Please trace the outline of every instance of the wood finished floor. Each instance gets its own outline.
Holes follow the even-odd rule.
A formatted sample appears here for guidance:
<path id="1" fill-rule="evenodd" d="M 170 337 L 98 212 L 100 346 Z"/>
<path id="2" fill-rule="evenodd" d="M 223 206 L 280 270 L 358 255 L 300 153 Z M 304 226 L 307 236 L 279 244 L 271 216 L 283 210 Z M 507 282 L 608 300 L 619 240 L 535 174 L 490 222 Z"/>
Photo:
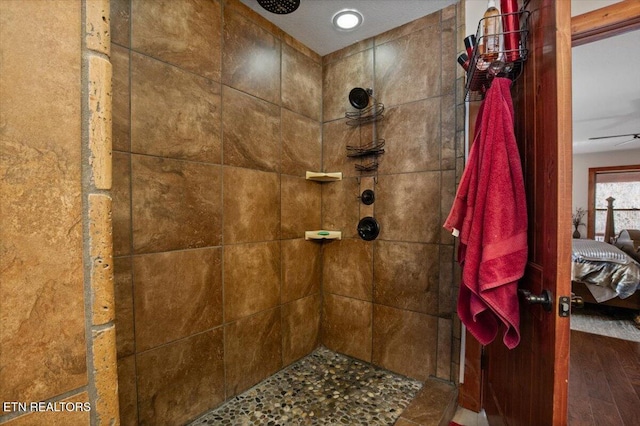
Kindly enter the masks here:
<path id="1" fill-rule="evenodd" d="M 588 425 L 601 426 L 640 425 L 640 343 L 576 331 L 571 331 L 569 393 L 569 426 Z"/>

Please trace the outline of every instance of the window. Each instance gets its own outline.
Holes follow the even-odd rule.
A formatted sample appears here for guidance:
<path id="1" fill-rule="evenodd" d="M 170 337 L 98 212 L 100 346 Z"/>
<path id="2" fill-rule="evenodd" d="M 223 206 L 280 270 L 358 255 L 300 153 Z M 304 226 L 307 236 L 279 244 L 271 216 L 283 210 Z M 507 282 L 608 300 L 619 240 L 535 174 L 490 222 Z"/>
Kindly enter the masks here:
<path id="1" fill-rule="evenodd" d="M 589 238 L 604 241 L 607 212 L 608 198 L 613 197 L 613 214 L 614 230 L 617 235 L 623 229 L 640 229 L 640 165 L 625 166 L 594 168 L 589 168 L 589 205 L 587 234 Z"/>

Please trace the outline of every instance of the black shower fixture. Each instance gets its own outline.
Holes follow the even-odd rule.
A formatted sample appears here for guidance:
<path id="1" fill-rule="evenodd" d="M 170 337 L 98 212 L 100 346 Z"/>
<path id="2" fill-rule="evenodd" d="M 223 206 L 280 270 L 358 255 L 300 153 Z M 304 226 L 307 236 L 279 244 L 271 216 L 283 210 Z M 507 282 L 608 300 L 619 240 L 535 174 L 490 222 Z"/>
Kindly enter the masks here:
<path id="1" fill-rule="evenodd" d="M 263 8 L 272 13 L 277 14 L 288 14 L 294 12 L 298 8 L 300 4 L 300 0 L 256 0 Z"/>
<path id="2" fill-rule="evenodd" d="M 351 90 L 349 94 L 349 101 L 351 105 L 355 108 L 360 110 L 366 108 L 369 104 L 369 97 L 372 93 L 372 89 L 367 89 L 356 87 Z"/>
<path id="3" fill-rule="evenodd" d="M 366 241 L 370 241 L 374 240 L 378 237 L 380 230 L 380 226 L 376 219 L 372 217 L 368 216 L 360 220 L 357 227 L 357 231 L 359 235 L 362 239 Z"/>
<path id="4" fill-rule="evenodd" d="M 374 191 L 370 189 L 365 189 L 362 193 L 360 197 L 359 197 L 362 203 L 366 205 L 370 205 L 374 203 L 375 199 L 375 195 Z"/>

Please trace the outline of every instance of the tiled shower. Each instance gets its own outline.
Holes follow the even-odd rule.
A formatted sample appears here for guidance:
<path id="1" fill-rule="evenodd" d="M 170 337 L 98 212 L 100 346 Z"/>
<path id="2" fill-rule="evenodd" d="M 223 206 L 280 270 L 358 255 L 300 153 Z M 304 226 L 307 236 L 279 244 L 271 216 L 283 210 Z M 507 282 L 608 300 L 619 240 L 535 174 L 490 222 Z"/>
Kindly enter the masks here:
<path id="1" fill-rule="evenodd" d="M 450 206 L 463 163 L 464 115 L 462 76 L 455 60 L 460 45 L 464 6 L 457 4 L 322 58 L 236 0 L 110 0 L 111 60 L 113 72 L 113 161 L 112 209 L 118 390 L 121 424 L 179 424 L 197 418 L 321 346 L 421 381 L 431 377 L 457 382 L 460 325 L 455 314 L 456 271 L 453 239 L 440 226 Z M 385 119 L 375 124 L 376 135 L 387 142 L 376 174 L 356 172 L 357 161 L 346 157 L 346 145 L 364 144 L 373 137 L 374 126 L 349 127 L 345 123 L 349 91 L 355 87 L 372 88 L 375 98 L 386 106 Z M 376 241 L 364 241 L 357 236 L 356 225 L 363 216 L 375 216 L 382 228 Z M 316 229 L 342 230 L 342 240 L 321 242 L 304 240 L 304 231 Z M 322 183 L 305 180 L 305 171 L 343 172 L 342 181 Z M 367 207 L 357 198 L 364 189 L 375 189 L 376 201 Z"/>

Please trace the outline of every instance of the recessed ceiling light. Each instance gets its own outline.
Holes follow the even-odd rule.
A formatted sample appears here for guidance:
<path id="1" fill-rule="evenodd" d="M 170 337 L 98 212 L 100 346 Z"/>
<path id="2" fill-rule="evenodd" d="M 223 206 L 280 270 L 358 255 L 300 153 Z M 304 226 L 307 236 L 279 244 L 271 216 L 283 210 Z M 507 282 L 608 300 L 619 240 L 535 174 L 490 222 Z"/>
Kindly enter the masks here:
<path id="1" fill-rule="evenodd" d="M 340 30 L 347 31 L 353 30 L 361 25 L 363 21 L 363 17 L 361 13 L 356 10 L 350 9 L 345 9 L 338 12 L 333 16 L 332 20 L 333 24 L 336 28 Z"/>

